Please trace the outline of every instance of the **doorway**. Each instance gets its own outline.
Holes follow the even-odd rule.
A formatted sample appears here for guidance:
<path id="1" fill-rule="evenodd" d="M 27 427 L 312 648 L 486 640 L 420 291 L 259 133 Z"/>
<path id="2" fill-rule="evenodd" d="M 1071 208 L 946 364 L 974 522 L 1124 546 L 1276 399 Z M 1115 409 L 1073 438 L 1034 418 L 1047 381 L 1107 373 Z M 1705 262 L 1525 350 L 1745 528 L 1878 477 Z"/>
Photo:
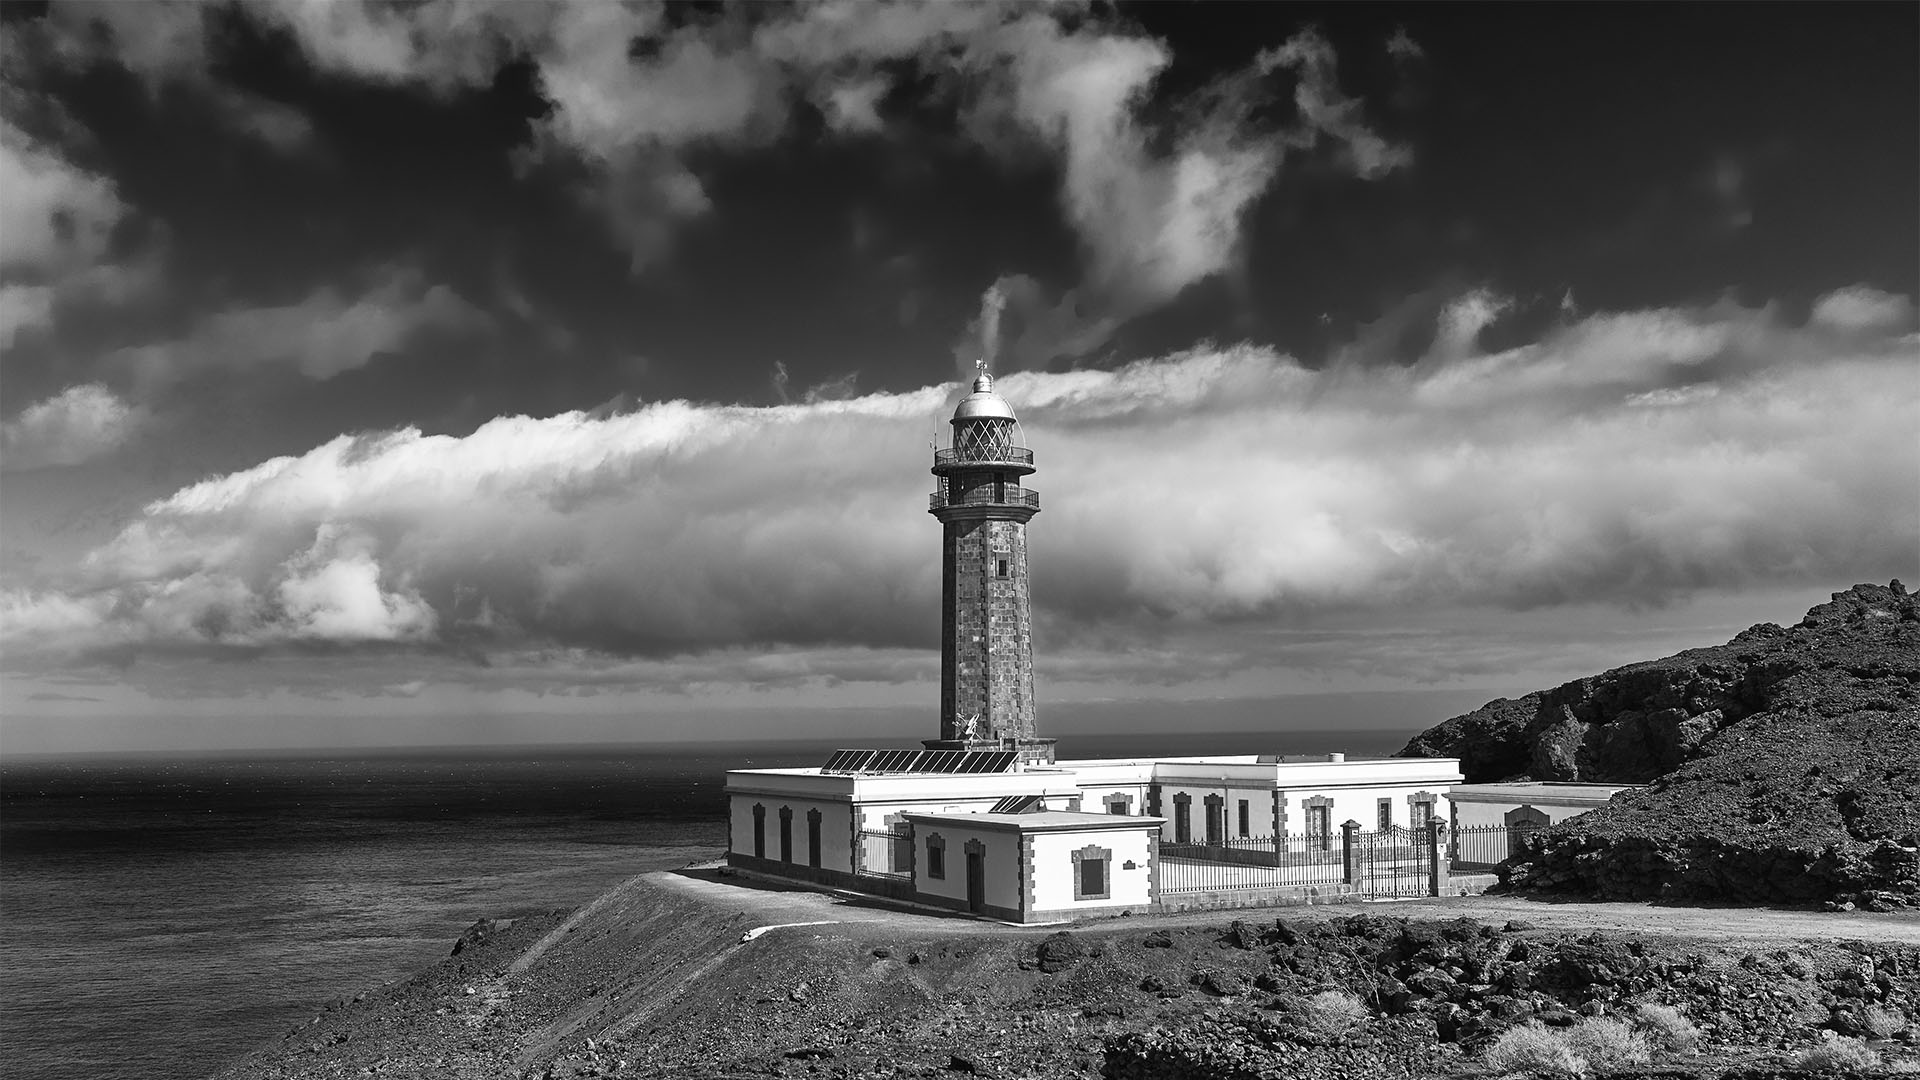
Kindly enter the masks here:
<path id="1" fill-rule="evenodd" d="M 980 851 L 967 851 L 966 856 L 967 902 L 969 911 L 977 913 L 985 911 L 984 853 Z"/>

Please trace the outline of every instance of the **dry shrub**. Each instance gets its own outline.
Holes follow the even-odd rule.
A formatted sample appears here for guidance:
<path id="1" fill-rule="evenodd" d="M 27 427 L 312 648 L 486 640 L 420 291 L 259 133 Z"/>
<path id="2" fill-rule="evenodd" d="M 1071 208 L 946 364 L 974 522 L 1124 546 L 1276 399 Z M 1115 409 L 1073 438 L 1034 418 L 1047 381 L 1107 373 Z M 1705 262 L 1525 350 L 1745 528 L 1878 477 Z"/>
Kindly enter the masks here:
<path id="1" fill-rule="evenodd" d="M 1870 1070 L 1879 1068 L 1882 1059 L 1863 1040 L 1849 1037 L 1838 1037 L 1804 1051 L 1795 1062 L 1802 1070 L 1841 1072 Z"/>
<path id="2" fill-rule="evenodd" d="M 1609 1071 L 1626 1066 L 1648 1063 L 1652 1057 L 1648 1039 L 1624 1021 L 1607 1017 L 1595 1017 L 1583 1021 L 1566 1032 L 1566 1040 L 1570 1048 L 1591 1069 Z"/>
<path id="3" fill-rule="evenodd" d="M 1885 1040 L 1892 1038 L 1908 1026 L 1906 1018 L 1894 1010 L 1879 1006 L 1870 1006 L 1863 1011 L 1860 1021 L 1862 1029 L 1872 1038 Z"/>
<path id="4" fill-rule="evenodd" d="M 1661 1048 L 1671 1052 L 1684 1053 L 1694 1048 L 1701 1036 L 1700 1030 L 1676 1007 L 1658 1004 L 1645 1004 L 1636 1010 L 1636 1020 L 1652 1042 Z"/>
<path id="5" fill-rule="evenodd" d="M 1486 1051 L 1485 1060 L 1487 1067 L 1499 1073 L 1514 1073 L 1538 1077 L 1577 1078 L 1585 1076 L 1588 1064 L 1571 1049 L 1562 1034 L 1545 1027 L 1536 1020 L 1523 1025 L 1509 1029 Z"/>
<path id="6" fill-rule="evenodd" d="M 1328 990 L 1316 994 L 1300 1003 L 1297 1014 L 1301 1025 L 1318 1035 L 1329 1038 L 1339 1036 L 1371 1016 L 1366 1006 L 1351 994 Z"/>
<path id="7" fill-rule="evenodd" d="M 1892 1075 L 1901 1075 L 1920 1074 L 1920 1059 L 1903 1059 L 1885 1063 L 1885 1073 Z"/>

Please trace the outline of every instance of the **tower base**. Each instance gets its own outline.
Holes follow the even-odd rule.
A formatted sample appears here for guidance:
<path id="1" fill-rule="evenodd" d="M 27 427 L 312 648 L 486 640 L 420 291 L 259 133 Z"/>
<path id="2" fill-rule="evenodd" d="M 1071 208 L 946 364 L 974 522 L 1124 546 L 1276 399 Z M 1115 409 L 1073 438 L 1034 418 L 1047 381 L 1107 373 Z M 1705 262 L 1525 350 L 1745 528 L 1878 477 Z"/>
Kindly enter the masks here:
<path id="1" fill-rule="evenodd" d="M 1015 751 L 1018 755 L 1017 760 L 1024 765 L 1052 765 L 1056 759 L 1056 738 L 1013 739 L 1002 739 L 946 740 L 942 739 L 922 740 L 924 747 L 929 750 L 994 751 Z"/>

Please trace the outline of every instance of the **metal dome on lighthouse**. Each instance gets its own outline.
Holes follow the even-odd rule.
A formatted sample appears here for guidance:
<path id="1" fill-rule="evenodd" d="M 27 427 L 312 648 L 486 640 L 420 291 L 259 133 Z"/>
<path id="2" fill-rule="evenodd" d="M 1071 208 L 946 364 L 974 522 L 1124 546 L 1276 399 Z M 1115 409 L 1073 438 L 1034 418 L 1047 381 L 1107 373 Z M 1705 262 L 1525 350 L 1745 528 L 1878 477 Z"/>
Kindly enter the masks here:
<path id="1" fill-rule="evenodd" d="M 1012 408 L 994 389 L 994 380 L 981 363 L 971 391 L 954 410 L 950 446 L 936 449 L 933 469 L 939 485 L 930 498 L 930 512 L 943 524 L 943 600 L 941 738 L 925 742 L 932 749 L 993 748 L 1017 750 L 1025 761 L 1052 762 L 1054 740 L 1036 737 L 1026 525 L 1039 510 L 1039 495 L 1019 482 L 1035 469 Z"/>

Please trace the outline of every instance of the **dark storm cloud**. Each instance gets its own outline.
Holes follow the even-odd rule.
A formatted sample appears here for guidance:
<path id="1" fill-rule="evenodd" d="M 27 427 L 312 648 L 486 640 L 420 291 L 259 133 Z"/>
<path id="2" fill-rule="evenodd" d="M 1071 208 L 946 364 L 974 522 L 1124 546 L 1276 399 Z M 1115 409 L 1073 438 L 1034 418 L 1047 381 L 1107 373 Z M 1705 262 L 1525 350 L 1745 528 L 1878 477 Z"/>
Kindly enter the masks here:
<path id="1" fill-rule="evenodd" d="M 1466 604 L 1662 603 L 1698 590 L 1831 580 L 1910 562 L 1916 486 L 1910 444 L 1920 346 L 1907 300 L 1858 286 L 1827 295 L 1804 326 L 1737 305 L 1593 314 L 1521 347 L 1488 354 L 1475 342 L 1503 305 L 1476 293 L 1448 305 L 1432 352 L 1413 367 L 1342 365 L 1318 373 L 1261 347 L 1193 351 L 1112 371 L 1012 375 L 1002 381 L 1040 454 L 1047 510 L 1033 528 L 1042 617 L 1057 641 L 1105 639 L 1101 653 L 1196 656 L 1182 628 L 1257 627 L 1291 612 Z M 885 650 L 930 648 L 939 587 L 916 462 L 951 395 L 947 388 L 764 408 L 658 403 L 617 415 L 500 418 L 463 439 L 408 431 L 352 437 L 192 486 L 152 505 L 69 579 L 5 596 L 8 656 L 15 664 L 56 664 L 105 649 L 251 653 L 330 643 L 363 650 L 464 650 L 515 657 L 550 647 L 590 655 L 735 668 L 767 648 L 800 680 L 838 664 L 897 663 Z M 815 649 L 841 658 L 811 669 Z"/>
<path id="2" fill-rule="evenodd" d="M 1118 323 L 1161 304 L 1196 282 L 1234 269 L 1240 260 L 1243 220 L 1291 152 L 1325 150 L 1359 178 L 1374 178 L 1410 162 L 1411 151 L 1372 130 L 1361 103 L 1340 88 L 1332 44 L 1306 30 L 1186 94 L 1155 95 L 1156 83 L 1175 58 L 1170 45 L 1125 22 L 1079 6 L 824 3 L 730 8 L 711 18 L 678 19 L 662 4 L 480 5 L 444 0 L 401 6 L 345 0 L 321 5 L 263 0 L 236 6 L 60 3 L 42 33 L 70 61 L 112 59 L 155 86 L 187 85 L 235 127 L 285 151 L 310 146 L 313 126 L 295 108 L 219 81 L 212 73 L 222 27 L 239 18 L 293 41 L 309 64 L 335 76 L 443 95 L 486 88 L 506 63 L 531 63 L 546 109 L 520 153 L 528 164 L 559 160 L 586 170 L 576 200 L 607 223 L 639 272 L 667 257 L 682 226 L 717 210 L 700 158 L 762 150 L 791 133 L 804 116 L 819 116 L 830 134 L 853 139 L 888 138 L 891 115 L 925 107 L 957 111 L 958 129 L 989 151 L 1015 161 L 1040 156 L 1060 171 L 1059 203 L 1084 248 L 1086 282 L 1042 313 L 1031 300 L 1024 350 L 1088 349 Z M 1285 120 L 1258 119 L 1289 92 L 1293 108 Z M 1074 306 L 1088 309 L 1075 328 L 1059 326 Z"/>

